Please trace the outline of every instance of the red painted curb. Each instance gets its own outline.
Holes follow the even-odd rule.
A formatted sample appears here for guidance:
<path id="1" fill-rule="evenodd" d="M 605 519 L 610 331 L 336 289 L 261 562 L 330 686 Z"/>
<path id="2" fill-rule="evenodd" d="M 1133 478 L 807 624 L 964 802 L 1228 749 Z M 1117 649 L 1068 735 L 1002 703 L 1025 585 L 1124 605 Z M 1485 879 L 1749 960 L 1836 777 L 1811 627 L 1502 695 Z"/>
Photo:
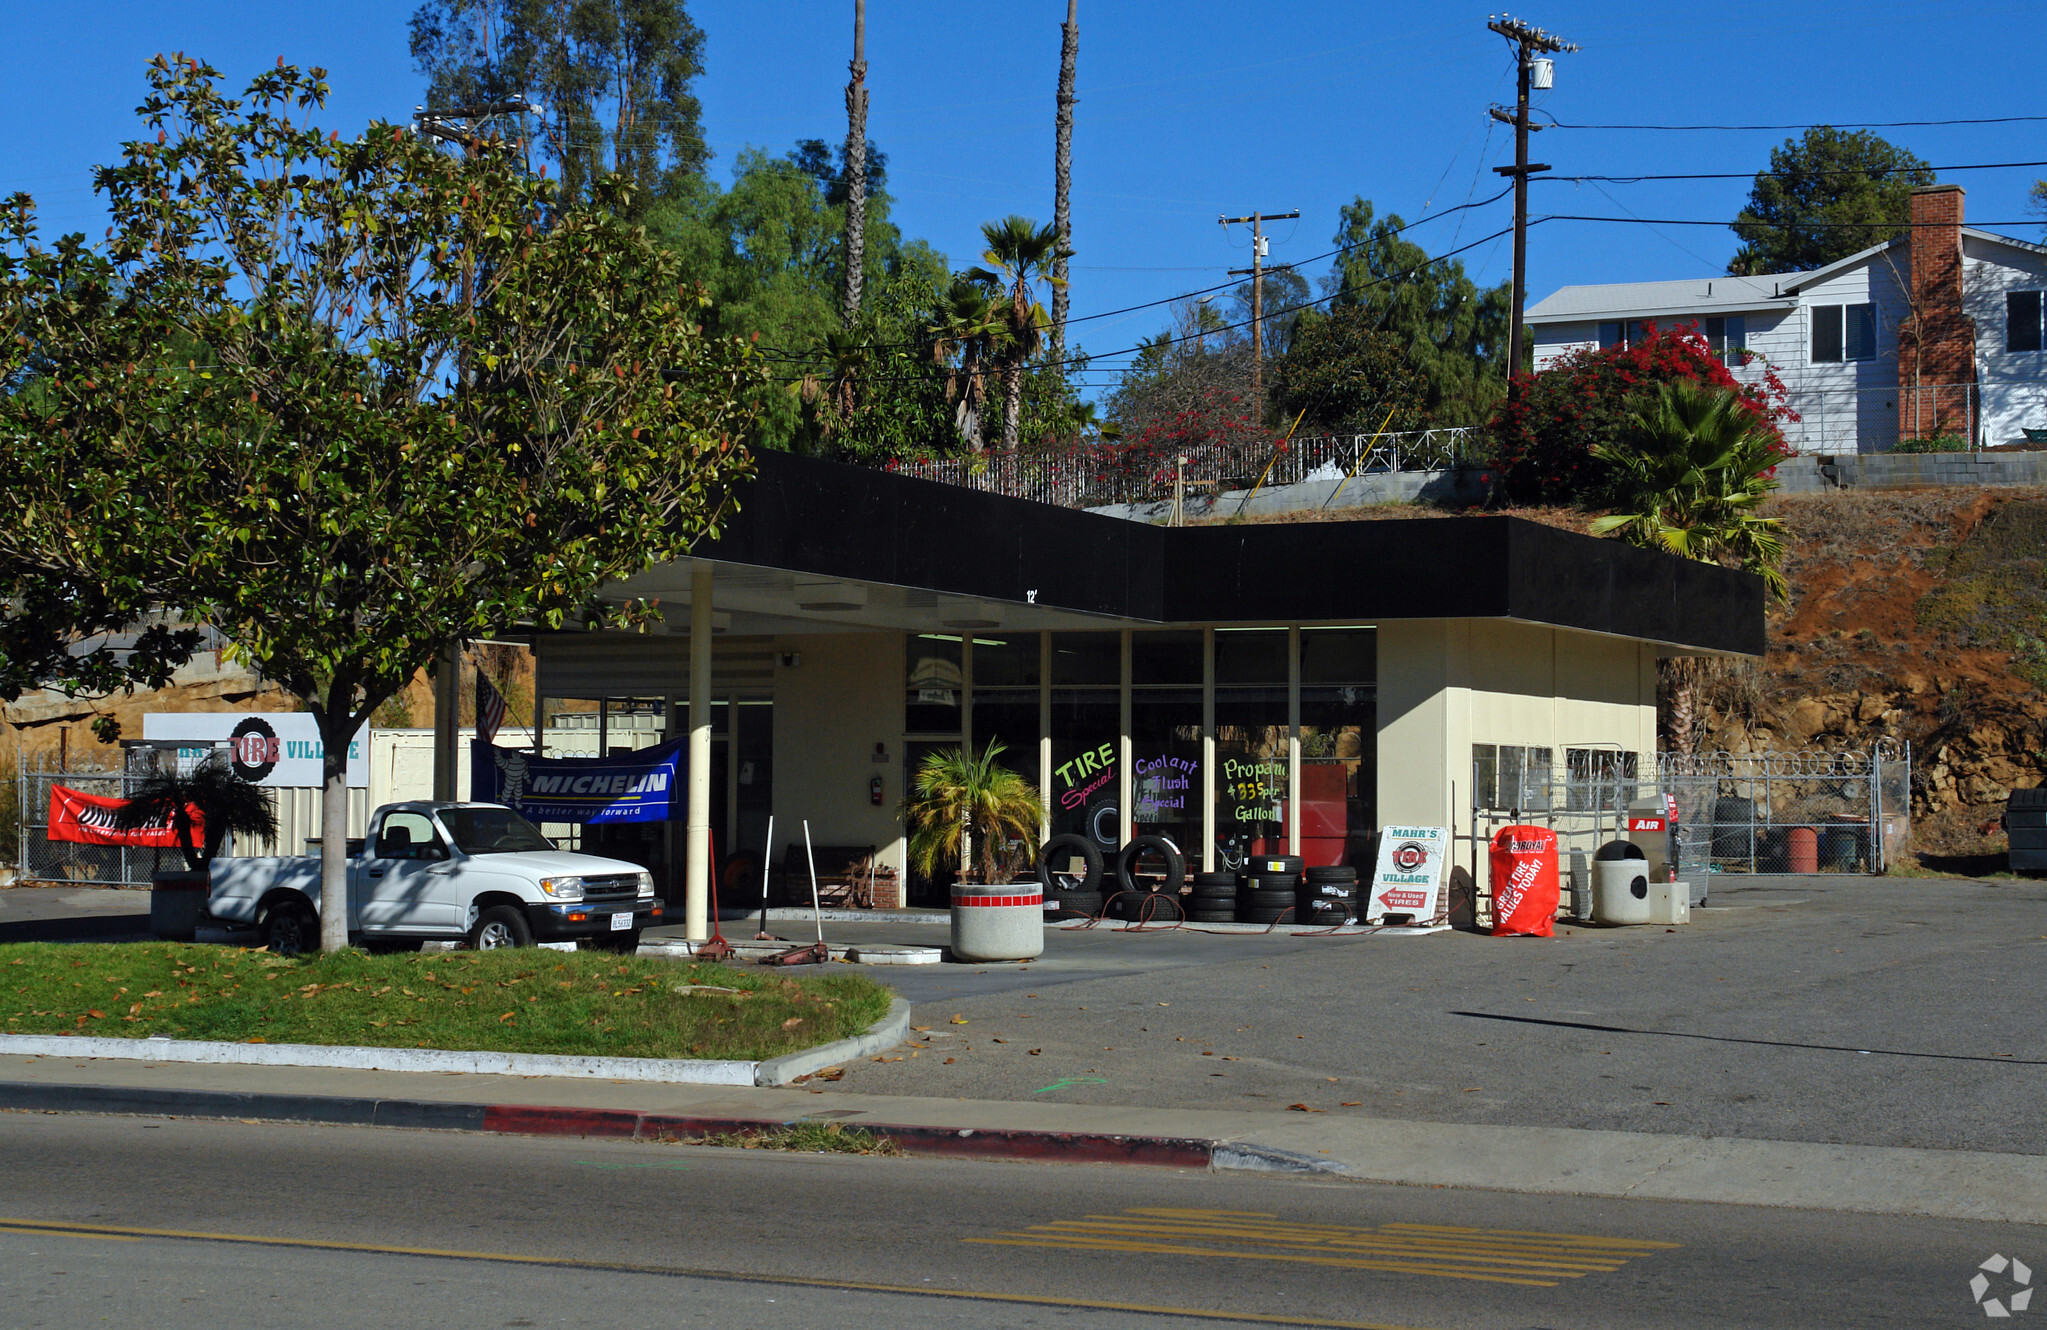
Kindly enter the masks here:
<path id="1" fill-rule="evenodd" d="M 849 1121 L 844 1123 L 892 1141 L 907 1153 L 963 1157 L 1025 1159 L 1050 1162 L 1135 1164 L 1206 1169 L 1212 1162 L 1214 1142 L 1197 1139 L 1006 1129 L 980 1129 Z M 484 1108 L 481 1130 L 511 1134 L 633 1138 L 651 1141 L 766 1131 L 814 1119 L 673 1116 L 613 1110 L 491 1104 Z"/>

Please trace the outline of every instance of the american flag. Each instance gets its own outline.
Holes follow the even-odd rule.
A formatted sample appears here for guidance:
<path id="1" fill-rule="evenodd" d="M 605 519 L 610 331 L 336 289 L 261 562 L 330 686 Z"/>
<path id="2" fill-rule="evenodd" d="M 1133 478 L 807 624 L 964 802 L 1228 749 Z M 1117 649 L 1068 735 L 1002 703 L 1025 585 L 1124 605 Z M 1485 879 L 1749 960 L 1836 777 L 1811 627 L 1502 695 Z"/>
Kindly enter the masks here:
<path id="1" fill-rule="evenodd" d="M 476 701 L 477 737 L 485 744 L 492 743 L 507 714 L 507 704 L 501 693 L 494 687 L 485 673 L 479 668 L 476 678 Z"/>

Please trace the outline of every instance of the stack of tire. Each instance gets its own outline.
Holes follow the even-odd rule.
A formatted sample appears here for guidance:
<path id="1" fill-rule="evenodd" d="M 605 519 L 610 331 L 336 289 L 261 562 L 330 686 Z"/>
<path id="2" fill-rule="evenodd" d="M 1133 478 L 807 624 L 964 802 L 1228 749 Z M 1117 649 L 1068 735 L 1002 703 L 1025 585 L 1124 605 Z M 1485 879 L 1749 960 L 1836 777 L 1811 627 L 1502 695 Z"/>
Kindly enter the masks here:
<path id="1" fill-rule="evenodd" d="M 1358 920 L 1360 903 L 1357 868 L 1347 866 L 1315 866 L 1306 868 L 1303 882 L 1298 894 L 1294 922 L 1311 926 L 1334 927 L 1354 923 Z"/>
<path id="2" fill-rule="evenodd" d="M 1193 922 L 1235 922 L 1236 915 L 1237 875 L 1230 872 L 1198 872 L 1193 875 L 1191 892 L 1187 900 L 1187 918 Z"/>
<path id="3" fill-rule="evenodd" d="M 1246 862 L 1245 869 L 1237 878 L 1236 922 L 1266 924 L 1298 921 L 1297 901 L 1301 890 L 1302 859 L 1296 856 L 1254 856 Z"/>
<path id="4" fill-rule="evenodd" d="M 1099 915 L 1103 907 L 1103 857 L 1099 848 L 1086 836 L 1063 834 L 1049 838 L 1039 851 L 1037 865 L 1038 878 L 1044 890 L 1045 910 L 1053 914 Z"/>
<path id="5" fill-rule="evenodd" d="M 1184 918 L 1180 894 L 1185 875 L 1184 860 L 1174 843 L 1162 836 L 1141 835 L 1133 838 L 1117 855 L 1114 890 L 1108 909 L 1112 917 L 1139 923 L 1174 923 Z"/>

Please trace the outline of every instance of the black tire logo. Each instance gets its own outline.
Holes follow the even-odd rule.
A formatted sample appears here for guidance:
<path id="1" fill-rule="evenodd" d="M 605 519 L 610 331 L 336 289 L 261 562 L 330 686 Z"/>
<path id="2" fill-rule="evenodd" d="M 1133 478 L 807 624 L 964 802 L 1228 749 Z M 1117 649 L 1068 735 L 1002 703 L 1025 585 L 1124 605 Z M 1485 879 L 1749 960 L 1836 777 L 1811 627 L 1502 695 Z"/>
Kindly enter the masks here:
<path id="1" fill-rule="evenodd" d="M 275 730 L 260 717 L 250 716 L 238 723 L 231 734 L 230 751 L 231 768 L 234 775 L 246 782 L 257 783 L 268 777 L 275 768 L 280 757 L 281 744 Z"/>
<path id="2" fill-rule="evenodd" d="M 1402 873 L 1414 873 L 1427 861 L 1427 851 L 1419 844 L 1412 842 L 1405 842 L 1395 848 L 1391 855 L 1392 866 Z"/>

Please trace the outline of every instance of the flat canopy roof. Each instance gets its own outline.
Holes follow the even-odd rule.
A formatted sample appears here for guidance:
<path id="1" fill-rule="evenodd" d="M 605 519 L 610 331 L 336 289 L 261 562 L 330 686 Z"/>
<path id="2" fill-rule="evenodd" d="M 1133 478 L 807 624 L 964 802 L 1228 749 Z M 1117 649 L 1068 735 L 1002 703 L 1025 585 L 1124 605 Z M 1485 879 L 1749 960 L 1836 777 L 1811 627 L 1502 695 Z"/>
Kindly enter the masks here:
<path id="1" fill-rule="evenodd" d="M 1761 655 L 1765 644 L 1763 584 L 1753 575 L 1503 516 L 1181 527 L 1156 526 L 784 453 L 756 452 L 756 478 L 738 488 L 738 508 L 718 540 L 700 543 L 694 558 L 713 563 L 716 609 L 749 619 L 734 630 L 784 632 L 998 625 L 1010 629 L 1273 623 L 1371 623 L 1389 619 L 1502 618 L 1657 643 L 1677 650 Z M 658 597 L 666 606 L 689 600 L 691 560 L 649 570 L 610 588 L 614 594 Z"/>

